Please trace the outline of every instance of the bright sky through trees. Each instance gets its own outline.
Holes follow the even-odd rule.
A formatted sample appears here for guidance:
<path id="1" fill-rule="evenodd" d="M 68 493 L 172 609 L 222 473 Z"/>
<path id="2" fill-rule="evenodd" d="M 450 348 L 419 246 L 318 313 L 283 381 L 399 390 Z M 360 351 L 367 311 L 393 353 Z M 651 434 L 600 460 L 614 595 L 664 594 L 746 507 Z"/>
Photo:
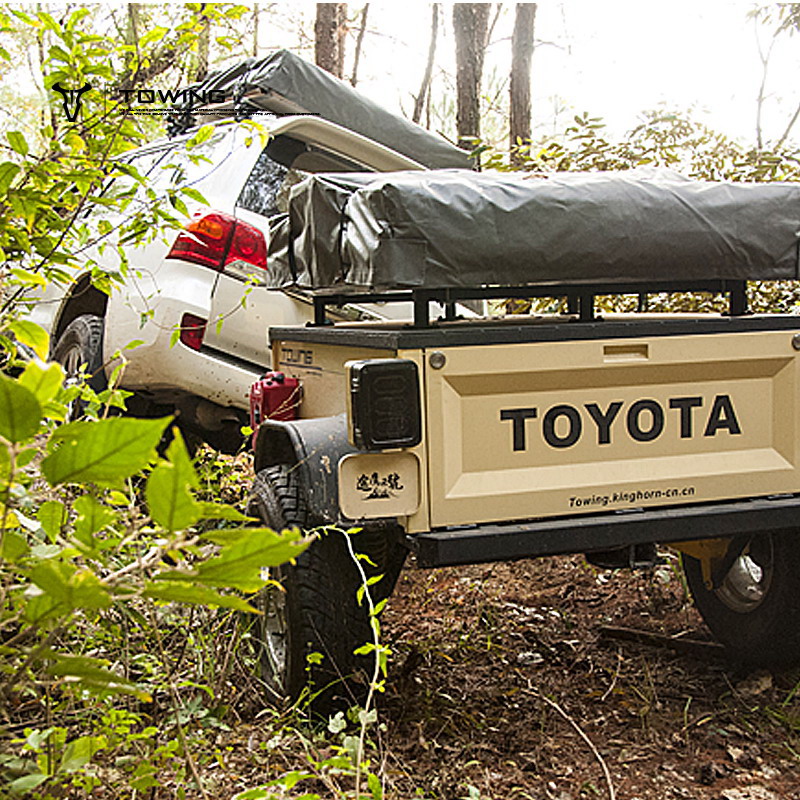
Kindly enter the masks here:
<path id="1" fill-rule="evenodd" d="M 577 112 L 604 118 L 613 137 L 622 137 L 639 122 L 643 111 L 660 107 L 682 111 L 693 110 L 695 116 L 717 130 L 748 143 L 755 143 L 756 101 L 762 76 L 760 51 L 766 55 L 772 42 L 772 30 L 747 16 L 755 5 L 747 0 L 676 0 L 669 4 L 628 0 L 565 0 L 561 2 L 540 2 L 536 17 L 536 48 L 533 58 L 533 137 L 544 137 L 562 132 Z M 409 117 L 424 69 L 429 40 L 430 3 L 370 3 L 368 30 L 359 67 L 359 89 L 390 108 L 403 110 Z M 781 34 L 771 49 L 763 115 L 764 144 L 776 142 L 800 101 L 800 86 L 795 78 L 800 71 L 800 35 Z M 494 24 L 485 64 L 483 93 L 488 100 L 483 133 L 496 144 L 505 147 L 513 4 L 506 3 Z M 259 44 L 261 54 L 285 46 L 313 60 L 314 2 L 260 4 Z M 431 113 L 431 126 L 452 138 L 455 134 L 455 66 L 451 4 L 443 4 Z M 252 53 L 252 14 L 247 14 L 235 24 L 242 36 L 225 60 L 234 61 Z M 350 75 L 362 4 L 350 2 L 345 74 Z M 35 91 L 26 64 L 7 79 L 6 86 Z M 800 142 L 800 123 L 788 141 Z M 97 15 L 100 26 L 108 16 Z"/>
<path id="2" fill-rule="evenodd" d="M 756 99 L 762 71 L 758 42 L 766 53 L 771 41 L 771 30 L 747 17 L 754 4 L 745 0 L 677 0 L 669 4 L 615 0 L 599 3 L 586 0 L 540 3 L 536 19 L 537 48 L 533 60 L 534 131 L 542 136 L 562 130 L 574 113 L 585 111 L 604 118 L 618 136 L 636 125 L 641 111 L 662 105 L 671 109 L 695 109 L 699 117 L 723 132 L 750 142 L 755 141 Z M 370 4 L 370 24 L 361 66 L 359 88 L 388 105 L 410 111 L 422 72 L 428 45 L 430 7 L 428 3 Z M 795 77 L 800 69 L 800 36 L 781 35 L 772 50 L 764 114 L 764 132 L 766 141 L 778 139 L 800 100 L 800 87 Z M 484 93 L 505 103 L 512 23 L 511 3 L 496 23 L 486 61 Z M 445 39 L 440 41 L 434 96 L 441 100 L 446 85 L 454 85 L 454 63 L 450 5 L 444 5 Z M 271 33 L 265 31 L 264 44 L 280 44 L 287 31 L 274 28 Z M 313 4 L 306 4 L 302 13 L 313 20 Z M 348 64 L 352 58 L 352 39 L 348 41 Z M 351 16 L 362 6 L 351 4 Z M 800 142 L 800 125 L 793 136 Z"/>

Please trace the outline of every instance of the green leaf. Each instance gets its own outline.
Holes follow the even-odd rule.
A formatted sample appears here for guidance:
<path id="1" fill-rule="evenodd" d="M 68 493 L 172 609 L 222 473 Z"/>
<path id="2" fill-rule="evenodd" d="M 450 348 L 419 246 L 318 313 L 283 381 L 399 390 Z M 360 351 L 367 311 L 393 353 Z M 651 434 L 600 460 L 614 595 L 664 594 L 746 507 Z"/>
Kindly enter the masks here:
<path id="1" fill-rule="evenodd" d="M 153 582 L 148 583 L 144 588 L 143 596 L 163 602 L 171 602 L 227 608 L 248 613 L 258 613 L 256 609 L 243 598 L 237 595 L 223 595 L 211 588 L 191 583 L 177 582 Z"/>
<path id="2" fill-rule="evenodd" d="M 65 749 L 58 769 L 58 773 L 68 773 L 77 771 L 89 763 L 94 755 L 107 747 L 107 741 L 105 736 L 83 736 L 68 743 Z"/>
<path id="3" fill-rule="evenodd" d="M 168 194 L 168 199 L 171 204 L 177 211 L 185 216 L 189 216 L 189 212 L 187 206 L 180 197 L 176 194 Z"/>
<path id="4" fill-rule="evenodd" d="M 149 788 L 160 786 L 160 782 L 157 778 L 158 774 L 158 769 L 151 763 L 144 761 L 137 766 L 132 777 L 127 780 L 132 788 L 138 792 L 143 792 Z"/>
<path id="5" fill-rule="evenodd" d="M 20 170 L 20 166 L 12 162 L 7 161 L 0 163 L 0 194 L 5 194 L 9 189 L 12 182 Z"/>
<path id="6" fill-rule="evenodd" d="M 153 42 L 160 41 L 169 33 L 168 29 L 161 27 L 156 27 L 145 33 L 138 41 L 138 47 L 143 50 Z"/>
<path id="7" fill-rule="evenodd" d="M 237 542 L 241 541 L 249 536 L 253 528 L 226 528 L 207 531 L 201 534 L 202 538 L 221 546 L 229 546 Z"/>
<path id="8" fill-rule="evenodd" d="M 268 528 L 248 528 L 240 532 L 248 534 L 223 547 L 219 555 L 199 564 L 196 570 L 189 572 L 177 571 L 165 572 L 156 577 L 160 580 L 193 581 L 211 586 L 234 588 L 246 592 L 254 592 L 264 586 L 263 568 L 284 563 L 299 555 L 310 543 L 297 528 L 280 534 Z"/>
<path id="9" fill-rule="evenodd" d="M 293 770 L 272 781 L 270 781 L 268 785 L 276 785 L 288 790 L 292 790 L 300 781 L 314 778 L 316 776 L 309 772 L 298 770 Z"/>
<path id="10" fill-rule="evenodd" d="M 48 284 L 47 280 L 44 275 L 38 272 L 16 268 L 12 268 L 9 272 L 22 283 L 27 286 L 38 286 L 42 288 L 46 288 Z"/>
<path id="11" fill-rule="evenodd" d="M 29 151 L 28 144 L 23 134 L 17 131 L 11 131 L 6 133 L 7 140 L 14 151 L 26 157 Z"/>
<path id="12" fill-rule="evenodd" d="M 55 500 L 50 500 L 42 504 L 36 514 L 36 515 L 51 543 L 55 543 L 62 527 L 66 523 L 67 509 L 63 503 Z"/>
<path id="13" fill-rule="evenodd" d="M 39 429 L 39 425 L 42 415 L 40 403 L 32 392 L 17 381 L 0 374 L 0 435 L 13 443 L 18 443 L 33 436 Z"/>
<path id="14" fill-rule="evenodd" d="M 11 796 L 22 796 L 32 791 L 49 779 L 50 776 L 42 773 L 34 773 L 20 777 L 14 780 L 8 784 L 7 788 Z"/>
<path id="15" fill-rule="evenodd" d="M 110 491 L 106 499 L 109 504 L 113 506 L 127 506 L 131 504 L 131 499 L 122 492 L 116 491 Z"/>
<path id="16" fill-rule="evenodd" d="M 153 520 L 170 532 L 191 526 L 201 518 L 202 508 L 193 498 L 190 489 L 197 485 L 197 476 L 179 431 L 175 430 L 173 439 L 167 451 L 170 463 L 161 462 L 153 470 L 147 482 L 146 497 L 150 514 Z"/>
<path id="17" fill-rule="evenodd" d="M 40 404 L 44 406 L 55 398 L 64 382 L 64 371 L 60 364 L 52 363 L 43 367 L 35 362 L 30 362 L 18 380 L 20 384 L 34 393 Z"/>
<path id="18" fill-rule="evenodd" d="M 112 522 L 116 517 L 115 512 L 103 505 L 90 495 L 85 495 L 75 500 L 74 507 L 78 514 L 75 524 L 75 537 L 83 544 L 90 548 L 95 549 L 95 543 L 93 535 Z"/>
<path id="19" fill-rule="evenodd" d="M 269 800 L 274 797 L 274 793 L 268 790 L 261 788 L 252 789 L 246 790 L 237 794 L 233 797 L 233 800 Z"/>
<path id="20" fill-rule="evenodd" d="M 186 146 L 187 149 L 191 149 L 205 142 L 210 139 L 214 132 L 214 125 L 208 124 L 203 126 L 187 141 Z"/>
<path id="21" fill-rule="evenodd" d="M 23 608 L 24 619 L 31 624 L 41 627 L 46 623 L 55 619 L 65 612 L 65 608 L 60 602 L 45 594 L 39 594 L 32 597 L 26 602 Z"/>
<path id="22" fill-rule="evenodd" d="M 155 457 L 155 449 L 169 420 L 165 418 L 151 420 L 115 418 L 96 421 L 79 421 L 62 426 L 51 436 L 51 446 L 56 448 L 42 462 L 42 472 L 52 485 L 74 482 L 91 482 L 109 488 L 119 488 L 124 480 L 143 469 Z"/>
<path id="23" fill-rule="evenodd" d="M 70 610 L 79 609 L 105 609 L 111 605 L 111 599 L 107 589 L 95 573 L 86 568 L 77 569 L 71 565 L 53 560 L 38 563 L 31 572 L 31 581 L 56 602 Z"/>
<path id="24" fill-rule="evenodd" d="M 181 192 L 186 196 L 204 205 L 208 205 L 208 201 L 203 195 L 203 194 L 196 189 L 192 187 L 182 187 Z"/>
<path id="25" fill-rule="evenodd" d="M 368 773 L 367 780 L 369 789 L 372 795 L 373 800 L 383 800 L 383 788 L 379 779 L 374 773 Z"/>
<path id="26" fill-rule="evenodd" d="M 86 143 L 82 137 L 73 130 L 70 130 L 64 135 L 63 140 L 64 144 L 70 148 L 75 153 L 79 153 L 86 150 Z"/>
<path id="27" fill-rule="evenodd" d="M 2 545 L 0 548 L 0 555 L 5 562 L 16 563 L 30 551 L 25 537 L 14 531 L 6 530 L 2 539 Z"/>
<path id="28" fill-rule="evenodd" d="M 6 446 L 0 445 L 0 487 L 9 482 L 11 474 L 11 461 L 9 452 Z"/>
<path id="29" fill-rule="evenodd" d="M 86 656 L 74 656 L 62 654 L 55 654 L 53 662 L 48 669 L 50 676 L 66 678 L 68 681 L 77 683 L 82 687 L 94 692 L 101 691 L 116 693 L 132 694 L 146 701 L 151 699 L 149 695 L 141 690 L 133 683 L 106 668 L 107 662 Z"/>

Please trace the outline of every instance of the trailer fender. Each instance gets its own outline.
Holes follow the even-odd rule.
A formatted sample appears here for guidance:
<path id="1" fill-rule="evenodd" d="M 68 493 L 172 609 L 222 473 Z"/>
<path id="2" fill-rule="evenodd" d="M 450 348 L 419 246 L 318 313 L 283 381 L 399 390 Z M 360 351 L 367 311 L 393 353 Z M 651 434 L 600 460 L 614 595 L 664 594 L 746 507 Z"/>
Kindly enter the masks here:
<path id="1" fill-rule="evenodd" d="M 285 465 L 297 472 L 299 480 L 306 497 L 310 525 L 335 525 L 344 522 L 339 510 L 338 493 L 338 463 L 343 456 L 357 451 L 348 440 L 346 415 L 302 420 L 284 421 L 266 420 L 259 426 L 255 454 L 255 469 L 257 473 L 270 466 Z"/>

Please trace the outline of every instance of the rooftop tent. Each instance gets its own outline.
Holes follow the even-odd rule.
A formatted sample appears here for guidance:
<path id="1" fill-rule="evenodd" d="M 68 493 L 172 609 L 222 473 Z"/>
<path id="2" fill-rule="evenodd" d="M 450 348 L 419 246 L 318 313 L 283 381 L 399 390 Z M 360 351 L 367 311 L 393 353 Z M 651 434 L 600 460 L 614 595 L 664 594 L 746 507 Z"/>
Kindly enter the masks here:
<path id="1" fill-rule="evenodd" d="M 392 113 L 324 70 L 284 49 L 263 58 L 249 58 L 229 68 L 212 73 L 207 79 L 191 87 L 198 95 L 213 90 L 222 92 L 232 100 L 231 113 L 247 115 L 248 111 L 264 110 L 279 114 L 314 114 L 380 143 L 430 168 L 472 168 L 472 163 L 467 153 L 405 118 Z M 192 112 L 198 101 L 192 102 L 187 91 L 187 100 L 175 108 L 185 113 L 175 126 L 176 130 L 184 129 L 193 122 Z"/>
<path id="2" fill-rule="evenodd" d="M 688 281 L 797 279 L 800 223 L 800 184 L 704 182 L 686 179 L 673 173 L 556 173 L 545 177 L 446 170 L 365 175 L 316 174 L 292 187 L 288 215 L 274 221 L 270 276 L 273 286 L 294 284 L 318 290 L 432 288 L 560 284 L 579 284 L 613 288 L 614 284 Z"/>

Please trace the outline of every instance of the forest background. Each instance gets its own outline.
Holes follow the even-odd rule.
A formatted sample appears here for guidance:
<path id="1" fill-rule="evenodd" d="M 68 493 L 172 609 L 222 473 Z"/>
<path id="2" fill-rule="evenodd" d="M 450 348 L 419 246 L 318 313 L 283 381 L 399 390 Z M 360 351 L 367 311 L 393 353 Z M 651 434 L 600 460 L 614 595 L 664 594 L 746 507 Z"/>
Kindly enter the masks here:
<path id="1" fill-rule="evenodd" d="M 156 121 L 119 114 L 95 97 L 77 123 L 66 122 L 52 84 L 98 83 L 114 89 L 186 86 L 225 61 L 283 46 L 299 52 L 408 116 L 479 153 L 484 165 L 506 170 L 584 170 L 666 166 L 703 179 L 796 180 L 800 172 L 795 136 L 800 105 L 783 73 L 795 63 L 800 9 L 794 4 L 734 8 L 754 47 L 753 67 L 719 105 L 753 94 L 729 129 L 716 126 L 720 116 L 660 94 L 650 101 L 641 75 L 603 79 L 599 61 L 619 64 L 619 41 L 631 43 L 643 64 L 657 61 L 702 83 L 709 73 L 731 73 L 711 43 L 731 29 L 730 7 L 703 54 L 706 70 L 690 57 L 696 31 L 689 10 L 673 9 L 669 22 L 634 14 L 634 5 L 612 4 L 600 15 L 569 3 L 541 10 L 537 4 L 417 4 L 398 12 L 373 4 L 262 5 L 204 4 L 41 4 L 0 6 L 0 344 L 3 356 L 0 378 L 0 755 L 1 793 L 14 797 L 302 797 L 501 797 L 509 791 L 508 776 L 443 780 L 405 764 L 398 770 L 384 744 L 387 726 L 374 708 L 356 709 L 314 729 L 302 721 L 302 711 L 264 708 L 241 614 L 250 611 L 245 597 L 263 586 L 262 567 L 284 561 L 304 546 L 299 537 L 250 528 L 243 514 L 248 458 L 225 459 L 205 450 L 193 464 L 178 436 L 159 457 L 155 451 L 170 420 L 135 420 L 109 413 L 126 403 L 114 377 L 99 395 L 87 385 L 64 387 L 62 369 L 20 359 L 20 347 L 46 358 L 47 338 L 25 319 L 16 301 L 26 287 L 59 279 L 72 261 L 73 245 L 99 233 L 83 212 L 100 202 L 104 180 L 122 167 L 112 158 L 159 134 Z M 779 732 L 781 758 L 797 753 L 794 685 L 764 710 Z M 180 191 L 170 203 L 132 221 L 121 236 L 130 243 L 181 221 Z M 750 286 L 750 303 L 760 310 L 797 311 L 794 285 Z M 515 795 L 557 797 L 551 766 L 537 760 Z M 595 28 L 594 63 L 564 68 L 579 48 L 570 30 L 571 19 Z M 603 779 L 570 778 L 575 795 L 601 794 Z M 662 303 L 682 309 L 715 306 L 714 297 L 690 296 Z M 658 27 L 672 54 L 657 58 L 652 38 Z M 610 128 L 597 79 L 611 85 Z M 96 273 L 95 285 L 112 292 L 116 275 Z M 413 671 L 413 651 L 399 670 L 401 680 Z M 611 797 L 614 784 L 597 750 L 605 782 Z M 553 738 L 541 722 L 542 753 Z M 534 697 L 540 715 L 549 702 L 540 693 Z M 85 419 L 66 422 L 77 403 Z M 249 734 L 244 741 L 233 729 L 246 723 Z M 622 29 L 606 38 L 602 23 Z M 493 632 L 482 645 L 491 655 Z M 672 581 L 670 603 L 680 593 Z"/>

